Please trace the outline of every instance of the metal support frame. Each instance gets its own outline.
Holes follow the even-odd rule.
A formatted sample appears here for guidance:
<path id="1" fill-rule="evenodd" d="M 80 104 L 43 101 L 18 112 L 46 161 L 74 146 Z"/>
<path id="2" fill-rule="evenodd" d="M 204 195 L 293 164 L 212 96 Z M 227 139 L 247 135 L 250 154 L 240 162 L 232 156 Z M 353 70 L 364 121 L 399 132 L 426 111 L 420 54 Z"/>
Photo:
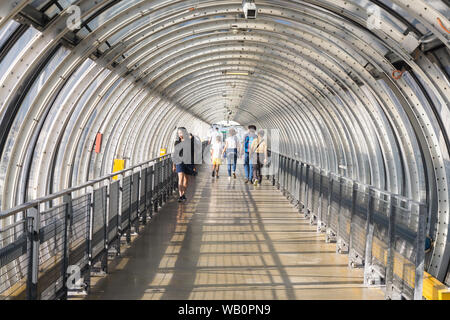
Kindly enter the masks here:
<path id="1" fill-rule="evenodd" d="M 41 299 L 39 280 L 45 278 L 45 270 L 40 270 L 39 262 L 40 254 L 40 244 L 49 232 L 44 230 L 48 225 L 41 226 L 41 212 L 51 212 L 53 202 L 61 201 L 62 205 L 54 207 L 61 211 L 61 221 L 51 221 L 57 226 L 61 225 L 61 262 L 57 265 L 61 267 L 62 289 L 58 289 L 53 298 L 58 299 L 64 299 L 75 294 L 88 294 L 91 283 L 91 273 L 96 271 L 93 264 L 100 262 L 102 274 L 108 274 L 108 262 L 107 258 L 108 248 L 108 236 L 110 201 L 109 197 L 110 193 L 111 180 L 113 176 L 122 176 L 136 168 L 140 169 L 139 175 L 143 174 L 148 168 L 143 169 L 143 164 L 88 183 L 78 187 L 59 192 L 23 205 L 0 214 L 0 218 L 12 217 L 18 213 L 24 213 L 25 232 L 27 241 L 27 252 L 29 259 L 27 266 L 26 281 L 24 289 L 27 299 L 32 300 Z M 72 194 L 85 190 L 82 199 L 86 198 L 82 208 L 87 212 L 82 214 L 80 219 L 86 219 L 86 226 L 80 226 L 86 229 L 86 238 L 83 238 L 86 248 L 82 247 L 82 254 L 87 256 L 86 265 L 80 265 L 81 276 L 83 280 L 81 287 L 69 290 L 66 283 L 73 275 L 68 273 L 69 263 L 72 254 L 70 247 L 72 234 L 75 230 L 70 231 L 75 222 L 73 212 L 73 203 Z M 164 193 L 164 204 L 169 200 L 169 196 L 173 190 L 173 184 L 174 174 L 169 172 L 171 161 L 170 156 L 165 156 L 151 161 L 150 169 L 156 163 L 163 164 L 157 189 L 157 193 Z M 94 233 L 96 214 L 102 216 L 103 238 L 103 247 L 100 251 L 96 250 L 94 255 L 94 246 L 102 243 L 94 240 L 99 236 Z M 95 192 L 102 192 L 100 199 L 94 197 Z M 101 212 L 94 211 L 97 205 L 101 207 Z M 119 203 L 121 203 L 123 189 L 119 194 Z M 118 228 L 117 233 L 119 238 L 123 231 Z M 80 252 L 79 248 L 72 248 L 73 252 Z M 46 205 L 51 207 L 46 211 L 42 211 Z M 46 289 L 54 283 L 46 283 Z M 154 174 L 151 172 L 149 177 L 153 178 Z M 117 251 L 120 253 L 120 243 Z M 118 214 L 121 214 L 120 206 Z M 21 259 L 19 256 L 13 259 Z M 107 195 L 106 200 L 103 195 Z M 46 294 L 46 298 L 51 297 Z"/>

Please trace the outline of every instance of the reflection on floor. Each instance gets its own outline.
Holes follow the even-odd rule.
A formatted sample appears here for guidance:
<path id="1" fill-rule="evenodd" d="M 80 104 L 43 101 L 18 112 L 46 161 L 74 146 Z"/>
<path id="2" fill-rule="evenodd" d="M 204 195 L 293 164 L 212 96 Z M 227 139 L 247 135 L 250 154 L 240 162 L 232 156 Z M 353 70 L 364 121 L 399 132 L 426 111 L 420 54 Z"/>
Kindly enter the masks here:
<path id="1" fill-rule="evenodd" d="M 205 167 L 196 178 L 192 178 L 187 203 L 179 204 L 174 197 L 157 215 L 120 258 L 115 260 L 107 277 L 96 279 L 88 299 L 297 299 L 385 299 L 381 289 L 363 287 L 362 270 L 352 270 L 347 267 L 347 256 L 335 254 L 335 245 L 324 243 L 324 234 L 319 234 L 268 181 L 257 187 L 244 183 L 242 176 L 229 180 L 224 169 L 218 179 L 211 179 L 209 167 Z"/>

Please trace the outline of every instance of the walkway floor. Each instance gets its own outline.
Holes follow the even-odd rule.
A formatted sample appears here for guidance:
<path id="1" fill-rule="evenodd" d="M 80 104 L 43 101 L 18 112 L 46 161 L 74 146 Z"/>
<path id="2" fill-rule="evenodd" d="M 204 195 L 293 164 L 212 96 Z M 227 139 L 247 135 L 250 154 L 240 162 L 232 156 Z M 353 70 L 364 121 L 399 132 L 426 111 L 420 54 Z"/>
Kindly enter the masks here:
<path id="1" fill-rule="evenodd" d="M 347 256 L 335 254 L 335 245 L 325 243 L 323 234 L 318 234 L 276 188 L 272 187 L 268 181 L 257 187 L 243 183 L 242 176 L 229 181 L 223 166 L 220 178 L 213 181 L 208 170 L 202 170 L 192 183 L 187 202 L 183 204 L 170 200 L 120 258 L 114 262 L 109 275 L 97 280 L 88 299 L 262 299 L 385 299 L 381 289 L 362 287 L 362 270 L 352 270 L 347 267 Z"/>

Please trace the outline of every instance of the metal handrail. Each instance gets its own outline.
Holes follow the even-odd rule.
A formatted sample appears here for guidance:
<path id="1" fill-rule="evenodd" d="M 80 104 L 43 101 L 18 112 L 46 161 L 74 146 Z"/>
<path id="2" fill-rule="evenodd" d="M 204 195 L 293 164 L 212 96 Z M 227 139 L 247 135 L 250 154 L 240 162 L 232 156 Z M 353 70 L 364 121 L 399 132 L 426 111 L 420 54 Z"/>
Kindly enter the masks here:
<path id="1" fill-rule="evenodd" d="M 364 185 L 368 186 L 371 190 L 385 194 L 399 199 L 408 201 L 413 204 L 422 205 L 426 205 L 425 201 L 421 202 L 390 191 L 381 189 L 368 184 L 362 183 L 358 181 L 341 175 L 341 174 L 331 171 L 326 170 L 333 175 L 339 180 L 342 178 L 351 181 L 355 183 Z M 311 163 L 307 162 L 306 162 L 297 158 L 280 153 L 279 152 L 271 151 L 271 153 L 278 154 L 279 156 L 283 156 L 290 159 L 298 161 L 313 168 L 322 169 Z"/>
<path id="2" fill-rule="evenodd" d="M 116 176 L 122 175 L 137 168 L 144 166 L 152 162 L 165 159 L 170 156 L 170 154 L 154 158 L 120 171 L 92 180 L 90 180 L 78 186 L 66 189 L 43 197 L 33 200 L 12 208 L 8 209 L 4 211 L 0 211 L 0 219 L 5 218 L 32 208 L 38 205 L 61 197 L 91 186 L 103 181 L 108 180 Z"/>
<path id="3" fill-rule="evenodd" d="M 334 190 L 330 190 L 324 195 L 320 195 L 324 189 L 315 191 L 321 197 L 325 196 L 325 204 L 323 198 L 320 206 L 325 205 L 328 212 L 324 218 L 322 214 L 322 208 L 318 211 L 314 208 L 309 207 L 310 195 L 306 196 L 307 204 L 301 203 L 300 195 L 290 195 L 299 202 L 299 212 L 305 213 L 305 217 L 310 217 L 310 224 L 317 224 L 317 232 L 326 232 L 326 242 L 336 242 L 336 252 L 349 254 L 349 264 L 352 268 L 357 266 L 364 267 L 364 285 L 385 283 L 386 298 L 391 299 L 395 298 L 422 299 L 423 276 L 424 272 L 427 204 L 423 202 L 419 202 L 401 195 L 374 187 L 343 176 L 331 171 L 330 176 L 339 188 L 337 208 L 332 211 L 334 205 L 330 204 Z M 354 221 L 357 199 L 356 186 L 365 185 L 364 195 L 368 196 L 363 208 L 365 216 Z M 291 180 L 280 177 L 292 168 L 282 164 L 278 169 L 278 184 L 280 189 L 289 193 Z M 342 207 L 342 182 L 350 182 L 353 186 L 353 194 L 345 196 L 347 202 L 351 201 L 351 207 Z M 301 174 L 296 176 L 297 181 L 305 184 L 305 193 L 314 192 L 315 182 L 310 186 L 311 180 Z M 401 244 L 413 252 L 416 256 L 409 256 L 396 250 L 400 240 Z M 374 208 L 374 201 L 381 201 L 385 203 L 382 216 L 378 213 L 378 209 Z M 306 164 L 300 160 L 275 152 L 271 153 L 281 158 L 299 161 L 299 163 Z M 398 267 L 394 267 L 396 262 L 410 267 L 407 271 L 398 272 Z M 377 246 L 381 248 L 381 260 L 372 253 Z M 381 238 L 374 231 L 381 226 L 386 231 Z M 405 218 L 406 224 L 397 221 L 398 217 Z M 378 265 L 384 258 L 385 260 L 382 266 Z M 309 169 L 318 167 L 310 164 Z M 375 244 L 375 240 L 384 244 Z M 397 255 L 401 256 L 400 261 Z"/>

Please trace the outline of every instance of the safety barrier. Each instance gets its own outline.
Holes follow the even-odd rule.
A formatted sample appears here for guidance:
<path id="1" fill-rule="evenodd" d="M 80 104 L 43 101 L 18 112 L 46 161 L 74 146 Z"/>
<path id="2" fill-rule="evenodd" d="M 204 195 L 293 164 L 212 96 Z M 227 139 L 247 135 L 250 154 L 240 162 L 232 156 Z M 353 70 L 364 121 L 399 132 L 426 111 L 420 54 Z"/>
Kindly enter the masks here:
<path id="1" fill-rule="evenodd" d="M 312 225 L 317 224 L 317 232 L 326 232 L 325 242 L 336 242 L 336 253 L 348 254 L 350 268 L 364 267 L 364 281 L 366 285 L 385 285 L 386 299 L 423 299 L 424 260 L 425 252 L 426 205 L 361 183 L 297 160 L 272 152 L 272 158 L 278 157 L 278 173 L 274 175 L 274 184 L 288 197 L 294 200 L 299 209 L 310 221 Z"/>
<path id="2" fill-rule="evenodd" d="M 140 224 L 146 224 L 148 219 L 165 203 L 176 187 L 176 175 L 172 171 L 172 158 L 167 155 L 146 162 L 70 189 L 24 204 L 16 208 L 0 213 L 0 299 L 66 299 L 70 293 L 85 292 L 89 290 L 91 272 L 108 272 L 108 254 L 120 254 L 121 237 L 130 243 L 132 231 L 139 233 Z"/>

